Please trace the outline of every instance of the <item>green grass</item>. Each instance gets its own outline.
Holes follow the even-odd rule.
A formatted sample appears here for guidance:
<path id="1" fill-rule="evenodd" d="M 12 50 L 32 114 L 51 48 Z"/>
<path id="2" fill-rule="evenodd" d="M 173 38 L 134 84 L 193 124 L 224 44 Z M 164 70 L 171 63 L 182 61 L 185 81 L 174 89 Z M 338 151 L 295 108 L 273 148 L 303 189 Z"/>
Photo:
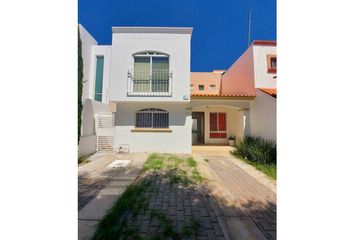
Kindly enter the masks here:
<path id="1" fill-rule="evenodd" d="M 131 185 L 130 185 L 124 192 L 107 214 L 99 223 L 98 227 L 92 239 L 94 240 L 127 239 L 141 239 L 135 228 L 129 226 L 128 221 L 130 219 L 135 219 L 138 213 L 142 210 L 146 208 L 148 204 L 148 200 L 145 193 L 150 190 L 151 182 L 147 180 L 143 180 L 139 182 Z"/>
<path id="2" fill-rule="evenodd" d="M 197 163 L 191 156 L 187 157 L 184 157 L 172 154 L 167 154 L 153 153 L 148 156 L 148 158 L 143 167 L 144 172 L 151 171 L 160 172 L 164 172 L 169 180 L 170 183 L 175 184 L 182 183 L 186 187 L 191 184 L 195 184 L 200 183 L 203 179 L 197 167 Z"/>
<path id="3" fill-rule="evenodd" d="M 268 164 L 252 162 L 248 160 L 241 157 L 238 157 L 238 158 L 247 163 L 253 166 L 258 170 L 262 172 L 273 179 L 276 180 L 276 164 Z"/>
<path id="4" fill-rule="evenodd" d="M 78 165 L 82 165 L 87 163 L 91 161 L 88 160 L 89 157 L 93 155 L 94 154 L 91 154 L 83 156 L 79 158 L 78 159 Z"/>
<path id="5" fill-rule="evenodd" d="M 186 160 L 188 166 L 193 167 L 193 168 L 197 166 L 197 162 L 191 157 L 188 157 Z"/>
<path id="6" fill-rule="evenodd" d="M 151 239 L 150 237 L 151 240 L 164 239 L 180 239 L 189 238 L 192 236 L 196 236 L 199 230 L 201 225 L 200 222 L 192 218 L 190 223 L 188 223 L 184 224 L 180 232 L 175 231 L 173 228 L 173 220 L 172 220 L 166 216 L 166 214 L 158 210 L 151 210 L 150 213 L 150 220 L 156 219 L 158 220 L 160 224 L 160 228 L 162 228 L 162 233 L 158 234 L 155 234 Z"/>
<path id="7" fill-rule="evenodd" d="M 186 187 L 192 183 L 191 179 L 188 176 L 187 172 L 183 170 L 177 169 L 172 169 L 167 172 L 167 176 L 168 178 L 170 183 L 174 184 L 181 183 Z"/>
<path id="8" fill-rule="evenodd" d="M 152 153 L 154 154 L 150 154 L 148 158 L 143 167 L 143 171 L 154 170 L 161 170 L 163 168 L 164 164 L 164 156 L 160 154 L 156 153 Z"/>
<path id="9" fill-rule="evenodd" d="M 195 168 L 192 170 L 192 179 L 195 181 L 193 182 L 200 183 L 203 179 L 199 171 Z"/>

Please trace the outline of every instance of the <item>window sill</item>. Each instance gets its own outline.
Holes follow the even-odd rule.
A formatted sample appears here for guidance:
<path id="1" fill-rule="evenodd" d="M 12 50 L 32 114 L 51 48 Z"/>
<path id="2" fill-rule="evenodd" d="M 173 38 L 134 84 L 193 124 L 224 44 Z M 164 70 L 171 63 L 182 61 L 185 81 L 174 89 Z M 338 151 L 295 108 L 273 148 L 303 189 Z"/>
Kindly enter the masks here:
<path id="1" fill-rule="evenodd" d="M 135 128 L 131 129 L 131 132 L 160 132 L 171 133 L 172 131 L 172 129 L 155 128 L 154 128 Z"/>

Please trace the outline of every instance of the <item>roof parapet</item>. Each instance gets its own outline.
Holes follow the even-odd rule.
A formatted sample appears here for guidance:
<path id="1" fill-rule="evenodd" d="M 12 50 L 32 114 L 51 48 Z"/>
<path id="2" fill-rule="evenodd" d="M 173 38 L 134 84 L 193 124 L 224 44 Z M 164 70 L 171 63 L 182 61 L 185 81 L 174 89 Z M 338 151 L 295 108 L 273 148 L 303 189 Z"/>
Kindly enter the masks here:
<path id="1" fill-rule="evenodd" d="M 112 27 L 112 33 L 156 33 L 175 34 L 188 34 L 192 35 L 193 28 L 191 27 Z"/>

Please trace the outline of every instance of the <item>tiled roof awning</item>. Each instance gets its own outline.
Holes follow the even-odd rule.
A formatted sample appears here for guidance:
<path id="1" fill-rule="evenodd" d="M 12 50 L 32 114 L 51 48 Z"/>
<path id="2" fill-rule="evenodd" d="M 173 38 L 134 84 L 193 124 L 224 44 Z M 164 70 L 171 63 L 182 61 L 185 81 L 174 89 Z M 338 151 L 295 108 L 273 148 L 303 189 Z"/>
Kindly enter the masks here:
<path id="1" fill-rule="evenodd" d="M 276 98 L 277 96 L 277 89 L 275 88 L 257 88 L 260 90 Z"/>
<path id="2" fill-rule="evenodd" d="M 206 94 L 208 93 L 203 94 L 199 94 L 193 93 L 192 95 L 191 93 L 191 98 L 195 98 L 204 99 L 202 98 L 209 99 L 211 98 L 216 99 L 238 99 L 242 100 L 242 99 L 246 100 L 253 99 L 257 96 L 253 95 L 241 94 Z"/>

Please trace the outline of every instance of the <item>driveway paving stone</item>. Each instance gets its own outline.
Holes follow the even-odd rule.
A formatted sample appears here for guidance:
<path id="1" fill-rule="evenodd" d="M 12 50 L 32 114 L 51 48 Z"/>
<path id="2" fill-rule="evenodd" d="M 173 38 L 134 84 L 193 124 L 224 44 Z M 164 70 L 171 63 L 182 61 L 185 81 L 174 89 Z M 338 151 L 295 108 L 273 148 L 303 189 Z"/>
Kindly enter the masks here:
<path id="1" fill-rule="evenodd" d="M 254 173 L 248 172 L 248 168 L 242 168 L 235 163 L 235 158 L 229 152 L 231 148 L 214 146 L 206 148 L 197 146 L 199 147 L 194 148 L 193 154 L 194 158 L 198 160 L 204 170 L 203 172 L 209 176 L 210 199 L 215 210 L 224 232 L 229 239 L 276 239 L 276 195 L 273 188 L 267 185 L 266 179 L 256 179 Z"/>

